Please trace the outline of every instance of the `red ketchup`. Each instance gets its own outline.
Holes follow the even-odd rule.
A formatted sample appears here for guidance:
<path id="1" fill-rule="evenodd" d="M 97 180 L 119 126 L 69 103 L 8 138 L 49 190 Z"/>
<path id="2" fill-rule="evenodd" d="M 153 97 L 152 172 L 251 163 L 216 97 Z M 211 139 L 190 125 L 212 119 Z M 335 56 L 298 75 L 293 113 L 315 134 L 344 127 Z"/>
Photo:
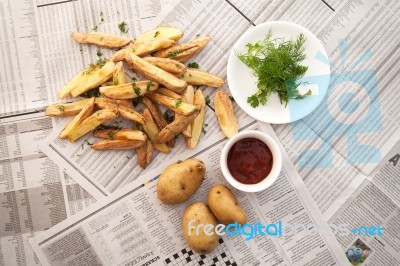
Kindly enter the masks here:
<path id="1" fill-rule="evenodd" d="M 261 140 L 254 138 L 244 138 L 235 143 L 231 148 L 228 154 L 227 162 L 228 168 L 232 176 L 239 182 L 245 184 L 257 184 L 267 177 L 270 172 L 271 172 L 273 161 L 272 153 L 267 145 Z"/>

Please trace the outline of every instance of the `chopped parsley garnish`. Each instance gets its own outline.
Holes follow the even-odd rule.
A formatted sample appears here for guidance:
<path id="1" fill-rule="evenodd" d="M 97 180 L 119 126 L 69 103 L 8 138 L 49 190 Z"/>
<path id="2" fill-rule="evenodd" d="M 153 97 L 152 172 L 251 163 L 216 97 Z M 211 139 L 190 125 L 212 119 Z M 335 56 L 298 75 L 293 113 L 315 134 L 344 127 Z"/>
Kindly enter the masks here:
<path id="1" fill-rule="evenodd" d="M 196 62 L 192 62 L 188 64 L 188 67 L 191 68 L 199 68 L 199 64 Z"/>
<path id="2" fill-rule="evenodd" d="M 99 50 L 97 50 L 97 53 L 96 53 L 98 57 L 101 57 L 103 55 L 101 51 Z"/>
<path id="3" fill-rule="evenodd" d="M 113 77 L 113 81 L 112 81 L 114 85 L 118 85 L 119 83 L 118 74 L 115 74 Z"/>
<path id="4" fill-rule="evenodd" d="M 126 33 L 129 31 L 129 28 L 127 28 L 127 23 L 124 21 L 122 21 L 122 22 L 118 24 L 118 26 L 121 32 Z"/>
<path id="5" fill-rule="evenodd" d="M 117 126 L 109 125 L 100 124 L 96 129 L 99 130 L 109 130 L 107 129 L 116 130 L 121 130 L 122 128 Z"/>
<path id="6" fill-rule="evenodd" d="M 174 113 L 169 111 L 170 110 L 166 110 L 163 114 L 164 119 L 165 119 L 168 124 L 174 121 Z"/>
<path id="7" fill-rule="evenodd" d="M 167 55 L 168 58 L 171 58 L 177 56 L 178 54 L 184 52 L 180 49 L 177 50 L 168 52 Z"/>
<path id="8" fill-rule="evenodd" d="M 205 104 L 208 105 L 209 105 L 211 101 L 209 96 L 206 96 L 205 100 Z"/>
<path id="9" fill-rule="evenodd" d="M 94 143 L 90 143 L 88 140 L 84 140 L 84 143 L 85 141 L 87 145 L 92 146 L 93 144 Z"/>
<path id="10" fill-rule="evenodd" d="M 183 102 L 182 99 L 176 99 L 175 102 L 175 107 L 178 108 L 182 103 Z"/>
<path id="11" fill-rule="evenodd" d="M 146 91 L 149 91 L 152 85 L 153 86 L 154 85 L 153 81 L 149 81 L 147 82 Z"/>
<path id="12" fill-rule="evenodd" d="M 88 91 L 80 95 L 80 96 L 85 98 L 100 97 L 101 93 L 100 95 L 99 88 L 95 88 L 93 89 Z"/>
<path id="13" fill-rule="evenodd" d="M 58 105 L 58 109 L 62 112 L 64 112 L 65 108 L 64 105 L 60 105 L 59 107 Z"/>
<path id="14" fill-rule="evenodd" d="M 83 75 L 91 75 L 93 72 L 95 68 L 95 65 L 91 63 L 91 65 L 90 63 L 88 69 L 83 72 Z"/>
<path id="15" fill-rule="evenodd" d="M 111 140 L 115 140 L 114 132 L 111 130 L 107 133 L 108 138 Z"/>
<path id="16" fill-rule="evenodd" d="M 136 95 L 139 97 L 141 96 L 141 89 L 136 85 L 136 81 L 134 80 L 133 79 L 131 83 L 133 88 L 133 89 Z"/>
<path id="17" fill-rule="evenodd" d="M 101 23 L 105 22 L 104 21 L 104 15 L 102 11 L 100 13 Z"/>
<path id="18" fill-rule="evenodd" d="M 105 64 L 106 64 L 108 60 L 106 59 L 101 59 L 101 58 L 97 60 L 96 63 L 101 69 Z"/>
<path id="19" fill-rule="evenodd" d="M 272 32 L 269 31 L 264 40 L 254 43 L 247 43 L 247 52 L 242 54 L 238 54 L 238 58 L 247 66 L 251 69 L 254 75 L 258 78 L 257 85 L 258 91 L 254 94 L 247 98 L 247 102 L 254 108 L 260 105 L 265 105 L 272 93 L 277 93 L 280 99 L 281 103 L 287 106 L 289 99 L 301 99 L 312 93 L 310 91 L 302 96 L 296 88 L 302 84 L 298 80 L 303 77 L 309 67 L 299 64 L 306 58 L 304 45 L 306 38 L 301 33 L 295 41 L 291 39 L 286 41 L 281 38 L 272 39 Z"/>
<path id="20" fill-rule="evenodd" d="M 154 38 L 156 38 L 159 34 L 160 36 L 160 32 L 158 31 L 156 31 L 154 35 Z"/>
<path id="21" fill-rule="evenodd" d="M 208 126 L 208 124 L 204 124 L 202 128 L 202 133 L 205 134 L 208 132 L 204 129 Z"/>

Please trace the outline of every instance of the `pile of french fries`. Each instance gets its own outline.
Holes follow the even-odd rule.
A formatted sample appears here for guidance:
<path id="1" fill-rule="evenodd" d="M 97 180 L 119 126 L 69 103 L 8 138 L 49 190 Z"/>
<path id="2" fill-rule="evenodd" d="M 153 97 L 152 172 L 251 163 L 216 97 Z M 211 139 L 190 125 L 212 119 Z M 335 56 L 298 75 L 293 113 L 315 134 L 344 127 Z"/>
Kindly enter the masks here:
<path id="1" fill-rule="evenodd" d="M 46 108 L 46 116 L 74 116 L 61 132 L 59 137 L 74 142 L 93 130 L 93 137 L 103 139 L 92 144 L 92 148 L 98 150 L 118 150 L 135 149 L 139 165 L 144 168 L 149 163 L 155 150 L 164 153 L 169 153 L 174 146 L 176 137 L 180 134 L 184 136 L 187 147 L 193 149 L 198 144 L 203 127 L 206 108 L 206 100 L 201 90 L 196 90 L 194 86 L 202 85 L 217 88 L 224 84 L 223 79 L 200 69 L 187 67 L 184 63 L 200 52 L 209 42 L 211 38 L 207 36 L 198 38 L 186 43 L 176 42 L 183 36 L 183 32 L 174 27 L 161 26 L 142 34 L 134 40 L 124 37 L 98 33 L 72 33 L 74 41 L 110 48 L 123 48 L 113 54 L 111 59 L 102 63 L 93 64 L 79 73 L 58 92 L 59 99 L 80 97 L 75 101 L 68 103 L 56 103 Z M 229 138 L 239 132 L 231 101 L 227 94 L 221 91 L 216 92 L 214 102 L 217 119 L 225 135 Z M 111 128 L 101 129 L 104 125 L 118 117 L 133 121 L 132 128 L 116 129 Z M 131 69 L 142 76 L 144 80 L 128 79 L 123 62 Z M 167 122 L 159 106 L 169 109 L 175 114 L 173 120 Z M 81 99 L 81 95 L 97 88 L 102 96 Z M 139 100 L 144 109 L 140 110 L 133 105 L 133 99 Z"/>

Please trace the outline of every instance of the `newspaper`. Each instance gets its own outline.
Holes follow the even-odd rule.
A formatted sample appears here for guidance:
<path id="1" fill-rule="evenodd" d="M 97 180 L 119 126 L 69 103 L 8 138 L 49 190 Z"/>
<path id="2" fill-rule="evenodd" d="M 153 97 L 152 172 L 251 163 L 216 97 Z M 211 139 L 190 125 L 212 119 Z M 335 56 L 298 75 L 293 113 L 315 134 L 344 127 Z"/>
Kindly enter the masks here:
<path id="1" fill-rule="evenodd" d="M 58 166 L 39 150 L 39 145 L 52 129 L 51 119 L 44 117 L 42 113 L 35 113 L 0 119 L 0 125 L 0 235 L 0 265 L 40 265 L 29 244 L 28 240 L 43 231 L 53 226 L 95 202 L 94 198 L 78 185 L 70 182 L 64 182 L 63 172 Z"/>
<path id="2" fill-rule="evenodd" d="M 165 165 L 143 175 L 126 187 L 114 193 L 85 211 L 50 229 L 30 242 L 43 265 L 73 265 L 80 263 L 88 265 L 183 265 L 190 262 L 201 265 L 219 264 L 230 265 L 315 265 L 323 260 L 324 265 L 346 265 L 347 259 L 332 235 L 326 235 L 318 233 L 314 235 L 300 234 L 290 237 L 257 237 L 247 242 L 243 236 L 222 236 L 216 249 L 212 253 L 201 256 L 191 251 L 183 237 L 182 226 L 182 215 L 186 206 L 195 201 L 206 201 L 208 190 L 216 183 L 226 183 L 219 166 L 219 156 L 226 139 L 195 156 L 207 165 L 206 179 L 193 197 L 186 203 L 173 206 L 163 205 L 156 197 L 156 180 Z M 285 153 L 283 159 L 283 169 L 275 184 L 265 191 L 257 193 L 243 193 L 233 190 L 239 201 L 247 212 L 250 224 L 263 223 L 275 223 L 279 221 L 286 223 L 306 223 L 322 225 L 326 224 L 301 179 Z M 278 140 L 271 127 L 266 127 L 266 132 Z M 259 129 L 259 125 L 255 124 L 246 129 Z"/>

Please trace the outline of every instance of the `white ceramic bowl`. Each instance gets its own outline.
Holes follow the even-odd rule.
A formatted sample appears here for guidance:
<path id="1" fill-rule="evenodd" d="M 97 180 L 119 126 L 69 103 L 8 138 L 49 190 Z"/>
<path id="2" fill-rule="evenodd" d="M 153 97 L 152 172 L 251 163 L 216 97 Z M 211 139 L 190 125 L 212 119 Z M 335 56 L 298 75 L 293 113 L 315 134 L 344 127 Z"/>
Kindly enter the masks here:
<path id="1" fill-rule="evenodd" d="M 233 137 L 227 142 L 223 148 L 221 155 L 220 163 L 221 169 L 223 174 L 226 179 L 231 185 L 239 190 L 246 192 L 258 192 L 266 189 L 272 185 L 275 181 L 279 175 L 282 167 L 282 157 L 281 152 L 277 143 L 268 135 L 260 131 L 250 130 L 252 131 L 243 131 L 239 133 Z M 230 172 L 228 168 L 227 162 L 228 154 L 232 146 L 238 141 L 245 138 L 255 138 L 260 140 L 266 144 L 269 148 L 272 154 L 273 158 L 273 163 L 271 171 L 267 177 L 260 182 L 256 184 L 245 184 L 241 183 L 234 179 Z"/>

